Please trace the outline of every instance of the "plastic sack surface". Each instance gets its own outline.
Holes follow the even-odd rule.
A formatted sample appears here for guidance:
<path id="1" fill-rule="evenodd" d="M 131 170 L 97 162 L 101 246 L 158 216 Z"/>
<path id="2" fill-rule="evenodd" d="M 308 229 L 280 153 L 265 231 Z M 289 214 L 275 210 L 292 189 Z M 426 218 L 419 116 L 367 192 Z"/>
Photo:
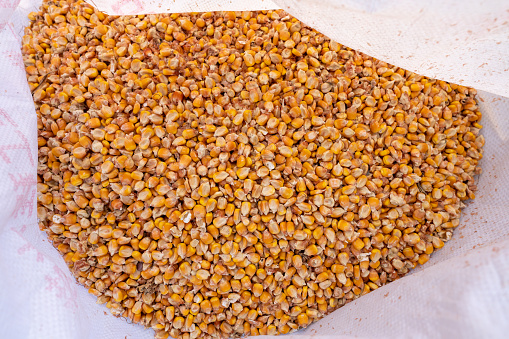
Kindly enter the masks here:
<path id="1" fill-rule="evenodd" d="M 310 326 L 284 338 L 310 337 L 314 338 L 447 337 L 474 338 L 484 337 L 503 338 L 509 330 L 509 182 L 509 99 L 479 90 L 480 109 L 483 114 L 483 133 L 486 139 L 485 151 L 476 199 L 467 206 L 452 239 L 423 266 L 404 278 L 389 284 L 350 303 Z M 153 332 L 111 315 L 106 307 L 95 303 L 96 298 L 75 282 L 63 260 L 39 229 L 36 216 L 37 131 L 35 110 L 27 83 L 20 48 L 20 42 L 29 12 L 37 10 L 41 2 L 30 0 L 1 0 L 0 5 L 0 166 L 0 197 L 2 205 L 0 214 L 0 337 L 11 338 L 119 339 L 124 338 L 153 338 Z M 509 95 L 509 56 L 494 63 L 489 58 L 490 53 L 509 53 L 508 16 L 509 12 L 500 7 L 503 2 L 488 2 L 474 14 L 496 17 L 500 25 L 489 26 L 490 32 L 482 29 L 471 31 L 472 38 L 488 43 L 476 52 L 459 51 L 451 47 L 449 52 L 434 54 L 426 46 L 414 50 L 415 60 L 420 59 L 421 65 L 407 63 L 403 49 L 408 32 L 392 41 L 384 41 L 375 46 L 370 40 L 382 32 L 368 33 L 374 27 L 389 33 L 398 28 L 406 18 L 400 13 L 410 3 L 402 0 L 399 11 L 386 1 L 371 2 L 325 1 L 313 5 L 311 1 L 219 1 L 161 2 L 172 6 L 153 8 L 155 1 L 128 0 L 121 2 L 95 0 L 95 4 L 132 13 L 173 11 L 177 12 L 222 9 L 256 9 L 281 7 L 301 20 L 343 44 L 384 60 L 429 76 L 465 84 L 499 94 Z M 423 6 L 426 13 L 436 13 L 437 23 L 421 34 L 448 36 L 462 39 L 461 32 L 440 23 L 441 14 L 460 17 L 463 10 L 471 11 L 478 3 L 466 1 L 456 6 L 454 13 L 439 13 L 438 2 L 432 1 Z M 484 52 L 486 75 L 470 66 L 455 65 L 454 69 L 447 69 L 448 53 L 465 53 L 473 62 L 482 61 L 479 51 Z M 354 27 L 354 18 L 371 18 Z M 489 45 L 497 40 L 501 40 L 498 48 L 490 49 Z M 327 27 L 326 21 L 335 18 L 334 26 Z M 321 12 L 324 20 L 314 20 Z M 506 70 L 497 67 L 505 63 Z"/>

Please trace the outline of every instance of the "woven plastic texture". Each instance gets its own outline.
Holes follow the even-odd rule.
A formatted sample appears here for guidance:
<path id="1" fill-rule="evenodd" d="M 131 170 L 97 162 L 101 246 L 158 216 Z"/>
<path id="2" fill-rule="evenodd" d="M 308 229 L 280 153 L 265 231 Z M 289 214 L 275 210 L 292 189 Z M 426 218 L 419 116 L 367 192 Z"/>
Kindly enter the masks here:
<path id="1" fill-rule="evenodd" d="M 479 95 L 486 141 L 485 152 L 476 200 L 468 205 L 451 241 L 441 250 L 431 256 L 431 260 L 413 273 L 354 301 L 304 330 L 283 337 L 342 338 L 443 338 L 505 338 L 509 330 L 509 133 L 509 99 L 480 90 Z M 154 332 L 112 316 L 104 306 L 95 304 L 95 298 L 75 282 L 61 257 L 39 230 L 36 217 L 36 184 L 37 146 L 36 115 L 26 80 L 20 50 L 20 42 L 28 13 L 37 9 L 40 3 L 32 0 L 0 0 L 0 183 L 0 334 L 1 338 L 103 339 L 152 338 Z M 445 68 L 448 53 L 458 53 L 453 47 L 443 53 L 434 54 L 425 46 L 414 50 L 415 59 L 424 65 L 415 68 L 402 59 L 405 34 L 379 44 L 379 49 L 373 49 L 373 24 L 371 18 L 387 35 L 407 18 L 395 9 L 388 14 L 389 2 L 345 2 L 320 1 L 314 5 L 309 1 L 275 1 L 281 6 L 292 4 L 287 11 L 346 45 L 424 74 L 447 80 L 458 79 L 459 73 L 467 84 L 499 94 L 509 94 L 509 73 L 489 58 L 490 53 L 502 52 L 509 56 L 507 24 L 495 26 L 489 32 L 481 30 L 469 33 L 473 40 L 492 41 L 498 36 L 502 50 L 485 47 L 487 77 L 475 69 L 456 64 L 454 69 Z M 177 12 L 222 9 L 257 9 L 260 3 L 271 9 L 274 3 L 262 0 L 230 2 L 209 0 L 198 2 L 167 1 L 172 7 L 161 9 Z M 452 35 L 464 39 L 462 32 L 441 24 L 439 18 L 464 16 L 468 18 L 476 15 L 469 12 L 477 2 L 464 1 L 451 13 L 434 12 L 438 22 L 418 37 L 440 33 L 445 42 Z M 97 0 L 96 4 L 138 13 L 154 11 L 143 6 L 155 3 L 134 0 L 117 3 Z M 486 8 L 476 14 L 491 14 L 501 24 L 508 13 L 493 1 L 485 3 Z M 371 19 L 356 25 L 348 19 L 346 12 Z M 427 1 L 424 10 L 432 14 L 439 2 Z M 469 57 L 479 59 L 479 49 Z M 417 19 L 413 24 L 417 26 L 426 21 Z M 336 18 L 330 27 L 325 23 L 332 18 Z M 323 20 L 316 20 L 318 13 L 323 13 Z M 501 61 L 508 68 L 509 57 Z M 495 72 L 502 72 L 505 77 L 497 77 Z"/>

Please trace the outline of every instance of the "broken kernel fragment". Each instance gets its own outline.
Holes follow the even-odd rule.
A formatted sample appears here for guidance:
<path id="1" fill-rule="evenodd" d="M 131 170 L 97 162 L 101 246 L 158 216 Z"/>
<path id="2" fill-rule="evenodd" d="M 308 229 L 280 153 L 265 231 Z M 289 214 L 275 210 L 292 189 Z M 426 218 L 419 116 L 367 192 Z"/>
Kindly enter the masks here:
<path id="1" fill-rule="evenodd" d="M 37 211 L 40 224 L 79 282 L 114 314 L 154 329 L 157 337 L 216 338 L 284 334 L 309 325 L 340 306 L 406 274 L 411 268 L 426 263 L 434 251 L 443 247 L 458 225 L 464 201 L 473 199 L 484 140 L 480 133 L 481 114 L 475 100 L 475 90 L 411 73 L 342 46 L 280 11 L 108 16 L 82 1 L 44 1 L 40 12 L 32 13 L 21 44 L 28 81 L 37 110 L 39 151 Z"/>

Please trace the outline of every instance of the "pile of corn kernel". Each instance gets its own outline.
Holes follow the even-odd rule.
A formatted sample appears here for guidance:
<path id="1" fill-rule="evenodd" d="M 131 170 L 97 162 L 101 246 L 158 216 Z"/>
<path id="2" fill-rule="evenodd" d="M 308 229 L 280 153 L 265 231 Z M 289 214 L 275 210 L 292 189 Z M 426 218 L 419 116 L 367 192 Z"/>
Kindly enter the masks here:
<path id="1" fill-rule="evenodd" d="M 287 333 L 309 325 L 341 306 L 406 274 L 409 270 L 428 261 L 430 255 L 451 238 L 465 200 L 474 198 L 474 175 L 478 174 L 484 139 L 479 133 L 481 115 L 475 100 L 475 90 L 414 74 L 359 53 L 331 40 L 281 11 L 107 16 L 82 1 L 44 1 L 40 12 L 32 13 L 22 41 L 23 57 L 38 116 L 38 214 L 41 229 L 45 231 L 79 282 L 114 314 L 154 329 L 157 338 L 218 338 Z"/>

